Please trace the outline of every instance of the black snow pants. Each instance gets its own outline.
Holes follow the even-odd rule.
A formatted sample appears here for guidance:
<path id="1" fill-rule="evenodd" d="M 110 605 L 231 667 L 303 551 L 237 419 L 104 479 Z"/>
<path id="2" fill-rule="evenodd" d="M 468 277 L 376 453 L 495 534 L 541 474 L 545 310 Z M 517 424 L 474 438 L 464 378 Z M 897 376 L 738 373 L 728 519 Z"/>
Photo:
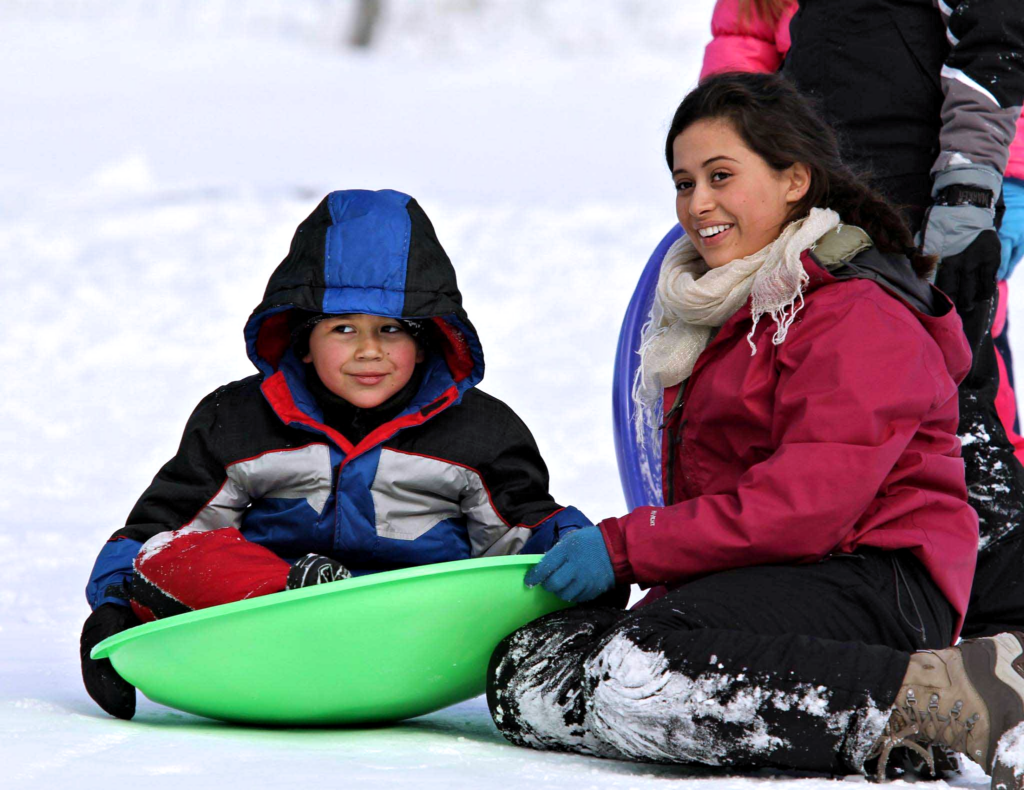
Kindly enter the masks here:
<path id="1" fill-rule="evenodd" d="M 999 383 L 995 348 L 988 333 L 976 354 L 971 372 L 960 388 L 960 426 L 958 430 L 965 464 L 968 500 L 979 516 L 979 551 L 974 583 L 963 631 L 965 637 L 993 635 L 1004 631 L 1024 629 L 1024 468 L 1016 458 L 1004 428 L 995 411 L 995 398 Z"/>
<path id="2" fill-rule="evenodd" d="M 836 773 L 858 772 L 885 723 L 907 668 L 910 651 L 949 646 L 954 624 L 954 611 L 910 552 L 868 551 L 807 565 L 750 567 L 716 574 L 683 585 L 650 604 L 630 611 L 583 606 L 545 616 L 511 634 L 496 649 L 489 667 L 487 697 L 492 716 L 500 732 L 514 744 L 627 760 L 746 767 L 772 767 Z"/>

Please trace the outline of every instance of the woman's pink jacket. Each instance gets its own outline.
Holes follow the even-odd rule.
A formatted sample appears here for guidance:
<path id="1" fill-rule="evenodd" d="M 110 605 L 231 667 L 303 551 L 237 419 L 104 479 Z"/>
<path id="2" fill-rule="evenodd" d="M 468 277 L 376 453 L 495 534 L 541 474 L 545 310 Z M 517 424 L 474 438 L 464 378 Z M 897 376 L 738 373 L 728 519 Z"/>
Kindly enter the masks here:
<path id="1" fill-rule="evenodd" d="M 618 583 L 672 586 L 703 575 L 751 565 L 808 563 L 867 547 L 910 550 L 918 558 L 962 619 L 968 603 L 977 554 L 978 520 L 967 501 L 964 464 L 959 452 L 957 387 L 970 368 L 970 354 L 959 318 L 943 295 L 935 293 L 945 312 L 938 316 L 920 312 L 869 279 L 837 280 L 806 251 L 801 259 L 810 278 L 803 305 L 783 342 L 774 345 L 775 321 L 764 315 L 753 334 L 754 356 L 747 339 L 752 327 L 749 303 L 730 319 L 701 354 L 685 387 L 682 409 L 664 429 L 677 437 L 672 488 L 666 491 L 667 508 L 644 507 L 600 523 Z M 664 400 L 671 405 L 676 391 L 669 389 Z"/>

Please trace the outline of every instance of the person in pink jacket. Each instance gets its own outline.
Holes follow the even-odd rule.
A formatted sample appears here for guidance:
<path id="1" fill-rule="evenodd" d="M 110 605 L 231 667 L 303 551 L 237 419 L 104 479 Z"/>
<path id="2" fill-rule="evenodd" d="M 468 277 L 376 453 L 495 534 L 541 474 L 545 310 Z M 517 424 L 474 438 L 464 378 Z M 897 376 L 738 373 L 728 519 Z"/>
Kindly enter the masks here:
<path id="1" fill-rule="evenodd" d="M 671 124 L 664 152 L 675 183 L 677 216 L 686 233 L 665 255 L 644 339 L 634 398 L 640 420 L 663 427 L 664 507 L 643 507 L 578 531 L 547 552 L 525 579 L 571 601 L 590 601 L 618 584 L 667 585 L 666 595 L 627 613 L 604 606 L 574 608 L 542 618 L 512 634 L 494 651 L 488 675 L 488 704 L 499 731 L 515 744 L 621 759 L 835 772 L 886 771 L 891 751 L 899 745 L 933 762 L 933 751 L 960 750 L 992 772 L 999 737 L 1023 718 L 1024 669 L 995 674 L 1024 655 L 1024 634 L 1005 634 L 952 646 L 966 610 L 976 556 L 978 519 L 968 503 L 957 428 L 957 386 L 971 367 L 967 341 L 952 302 L 923 279 L 935 261 L 912 248 L 912 234 L 897 211 L 842 164 L 834 134 L 793 86 L 777 75 L 733 72 L 708 79 L 684 99 Z"/>
<path id="2" fill-rule="evenodd" d="M 775 73 L 779 70 L 791 45 L 790 23 L 798 8 L 798 3 L 793 0 L 763 0 L 759 3 L 741 0 L 717 0 L 711 20 L 712 41 L 706 46 L 700 77 L 701 81 L 712 74 L 733 71 L 741 71 Z"/>

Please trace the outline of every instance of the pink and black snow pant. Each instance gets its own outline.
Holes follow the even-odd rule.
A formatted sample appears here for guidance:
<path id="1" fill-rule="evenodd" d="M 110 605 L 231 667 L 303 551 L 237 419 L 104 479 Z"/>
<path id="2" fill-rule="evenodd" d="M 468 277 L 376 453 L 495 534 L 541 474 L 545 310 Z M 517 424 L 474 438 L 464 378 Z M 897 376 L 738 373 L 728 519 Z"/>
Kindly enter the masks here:
<path id="1" fill-rule="evenodd" d="M 685 584 L 651 603 L 628 612 L 583 606 L 548 615 L 512 633 L 494 651 L 488 673 L 487 699 L 494 722 L 505 737 L 517 745 L 627 760 L 755 768 L 769 767 L 838 773 L 858 772 L 887 719 L 914 650 L 947 647 L 953 637 L 954 611 L 910 552 L 871 550 L 807 565 L 750 567 L 716 574 Z"/>
<path id="2" fill-rule="evenodd" d="M 148 544 L 135 560 L 131 592 L 131 605 L 137 616 L 144 622 L 190 611 L 282 591 L 286 588 L 290 565 L 267 548 L 246 540 L 236 528 L 223 528 L 210 531 L 179 531 L 167 534 L 167 541 L 157 545 Z"/>
<path id="3" fill-rule="evenodd" d="M 1008 339 L 1008 307 L 1009 289 L 1007 281 L 999 281 L 997 295 L 998 303 L 992 330 L 993 341 L 997 352 L 996 359 L 999 378 L 999 387 L 996 397 L 995 404 L 999 418 L 1007 434 L 1007 438 L 1013 446 L 1016 458 L 1024 465 L 1024 438 L 1019 433 L 1017 402 L 1013 385 L 1012 356 Z"/>

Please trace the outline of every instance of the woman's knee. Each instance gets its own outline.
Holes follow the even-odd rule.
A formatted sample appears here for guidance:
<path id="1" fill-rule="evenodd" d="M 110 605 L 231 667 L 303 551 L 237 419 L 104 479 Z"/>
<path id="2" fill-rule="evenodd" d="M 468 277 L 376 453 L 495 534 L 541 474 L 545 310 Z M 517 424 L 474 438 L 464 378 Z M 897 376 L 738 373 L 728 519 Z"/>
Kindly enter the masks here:
<path id="1" fill-rule="evenodd" d="M 603 628 L 574 612 L 548 616 L 514 633 L 499 646 L 492 659 L 488 685 L 488 702 L 498 730 L 514 744 L 540 749 L 561 750 L 613 758 L 665 762 L 698 762 L 717 764 L 731 756 L 714 751 L 719 740 L 709 737 L 704 715 L 723 705 L 717 696 L 729 680 L 711 673 L 696 676 L 665 656 L 662 633 L 624 616 Z"/>
<path id="2" fill-rule="evenodd" d="M 521 628 L 501 642 L 492 656 L 488 670 L 487 699 L 492 717 L 500 732 L 513 743 L 534 748 L 596 752 L 588 747 L 583 727 L 583 668 L 592 654 L 624 618 L 624 611 L 611 609 L 577 608 L 548 615 Z"/>

